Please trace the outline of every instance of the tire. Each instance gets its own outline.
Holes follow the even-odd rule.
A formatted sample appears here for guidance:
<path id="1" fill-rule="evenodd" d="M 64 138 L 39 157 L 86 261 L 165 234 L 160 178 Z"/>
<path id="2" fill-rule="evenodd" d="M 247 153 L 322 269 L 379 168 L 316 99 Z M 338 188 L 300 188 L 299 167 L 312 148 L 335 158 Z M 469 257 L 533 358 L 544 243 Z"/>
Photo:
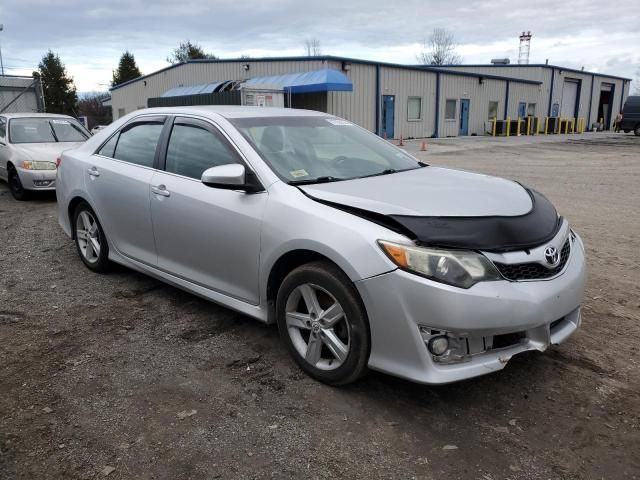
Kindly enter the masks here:
<path id="1" fill-rule="evenodd" d="M 631 131 L 629 129 L 625 129 L 624 132 L 624 133 L 628 133 Z"/>
<path id="2" fill-rule="evenodd" d="M 29 191 L 24 189 L 18 174 L 17 170 L 12 165 L 8 167 L 8 176 L 7 180 L 9 185 L 10 191 L 14 199 L 18 201 L 24 201 L 29 199 Z"/>
<path id="3" fill-rule="evenodd" d="M 296 362 L 308 375 L 324 383 L 331 385 L 344 385 L 356 381 L 366 373 L 371 341 L 368 322 L 364 306 L 355 288 L 346 275 L 334 265 L 328 262 L 321 261 L 307 264 L 297 268 L 288 274 L 279 288 L 276 303 L 276 316 L 281 339 Z"/>
<path id="4" fill-rule="evenodd" d="M 72 226 L 75 230 L 74 236 L 77 250 L 80 257 L 84 264 L 91 270 L 95 272 L 103 273 L 109 270 L 110 264 L 108 257 L 109 249 L 107 239 L 95 213 L 87 203 L 83 202 L 76 207 L 74 213 Z"/>

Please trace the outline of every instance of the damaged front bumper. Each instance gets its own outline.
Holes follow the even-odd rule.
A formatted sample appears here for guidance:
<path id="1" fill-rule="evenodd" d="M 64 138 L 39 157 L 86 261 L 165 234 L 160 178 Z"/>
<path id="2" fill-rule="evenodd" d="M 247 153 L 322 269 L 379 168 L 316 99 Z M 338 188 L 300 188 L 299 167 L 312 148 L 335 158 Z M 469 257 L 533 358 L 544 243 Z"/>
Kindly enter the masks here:
<path id="1" fill-rule="evenodd" d="M 372 347 L 369 362 L 370 368 L 422 383 L 437 384 L 453 382 L 501 370 L 513 355 L 529 350 L 544 351 L 549 345 L 561 343 L 577 330 L 581 323 L 581 306 L 586 275 L 584 249 L 580 238 L 576 236 L 570 257 L 562 274 L 548 280 L 536 281 L 503 281 L 481 282 L 466 290 L 439 283 L 399 270 L 356 282 L 357 287 L 367 307 L 371 332 Z M 432 337 L 445 334 L 450 340 L 451 351 L 440 357 L 430 352 L 427 346 Z"/>

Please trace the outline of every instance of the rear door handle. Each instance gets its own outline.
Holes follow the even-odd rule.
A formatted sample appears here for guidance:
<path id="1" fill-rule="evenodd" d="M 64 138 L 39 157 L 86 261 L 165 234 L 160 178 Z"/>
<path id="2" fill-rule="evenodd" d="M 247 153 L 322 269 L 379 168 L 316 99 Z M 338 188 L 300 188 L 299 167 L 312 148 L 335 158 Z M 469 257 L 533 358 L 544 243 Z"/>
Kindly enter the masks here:
<path id="1" fill-rule="evenodd" d="M 151 189 L 154 194 L 166 197 L 170 197 L 170 192 L 167 190 L 165 185 L 162 184 L 157 186 L 152 186 Z"/>
<path id="2" fill-rule="evenodd" d="M 88 174 L 91 176 L 96 177 L 100 176 L 100 174 L 96 167 L 95 166 L 89 169 L 88 170 Z"/>

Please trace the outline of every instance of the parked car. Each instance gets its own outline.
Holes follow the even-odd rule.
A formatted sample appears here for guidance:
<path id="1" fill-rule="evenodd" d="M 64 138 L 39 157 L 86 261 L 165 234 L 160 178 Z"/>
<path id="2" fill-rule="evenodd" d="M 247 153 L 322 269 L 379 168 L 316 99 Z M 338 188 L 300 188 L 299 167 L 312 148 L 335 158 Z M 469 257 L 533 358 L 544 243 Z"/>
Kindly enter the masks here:
<path id="1" fill-rule="evenodd" d="M 91 134 L 94 135 L 97 133 L 101 130 L 108 127 L 105 125 L 95 125 L 91 130 Z"/>
<path id="2" fill-rule="evenodd" d="M 77 146 L 91 135 L 76 119 L 64 115 L 29 113 L 0 114 L 0 179 L 7 181 L 13 196 L 16 200 L 26 200 L 30 192 L 36 190 L 55 190 L 56 162 L 63 150 Z"/>
<path id="3" fill-rule="evenodd" d="M 346 384 L 359 378 L 369 368 L 419 382 L 437 384 L 466 379 L 502 369 L 513 355 L 563 342 L 580 326 L 585 274 L 585 255 L 582 240 L 542 194 L 509 180 L 426 165 L 381 138 L 345 120 L 322 113 L 290 109 L 242 107 L 179 107 L 141 110 L 124 117 L 78 148 L 64 152 L 57 176 L 59 225 L 75 241 L 80 258 L 91 271 L 104 272 L 112 260 L 262 321 L 276 324 L 291 355 L 306 373 L 328 384 Z"/>
<path id="4" fill-rule="evenodd" d="M 626 101 L 623 108 L 623 116 L 620 127 L 625 133 L 634 132 L 636 136 L 640 136 L 640 96 L 629 96 Z"/>

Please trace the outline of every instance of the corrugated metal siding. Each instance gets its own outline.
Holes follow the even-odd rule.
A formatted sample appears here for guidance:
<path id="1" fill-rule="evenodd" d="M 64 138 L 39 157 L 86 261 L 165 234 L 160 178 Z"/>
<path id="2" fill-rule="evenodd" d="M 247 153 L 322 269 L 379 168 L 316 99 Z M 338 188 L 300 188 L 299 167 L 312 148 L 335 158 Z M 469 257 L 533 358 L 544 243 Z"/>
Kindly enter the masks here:
<path id="1" fill-rule="evenodd" d="M 376 77 L 376 68 L 374 65 L 358 64 L 352 64 L 349 71 L 343 72 L 351 79 L 353 86 L 352 92 L 328 92 L 327 97 L 327 112 L 337 116 L 345 118 L 375 133 Z M 340 69 L 342 65 L 337 62 L 331 62 L 330 68 L 335 68 Z"/>
<path id="2" fill-rule="evenodd" d="M 528 104 L 533 103 L 536 105 L 535 110 L 535 117 L 547 117 L 548 95 L 544 94 L 543 89 L 538 85 L 534 85 L 509 82 L 509 102 L 506 116 L 512 119 L 517 119 L 519 114 L 518 109 L 519 103 L 523 102 Z"/>
<path id="3" fill-rule="evenodd" d="M 39 88 L 39 84 L 34 85 L 34 79 L 30 77 L 22 77 L 0 76 L 0 112 L 5 113 L 10 113 L 37 112 L 42 111 L 38 104 Z"/>
<path id="4" fill-rule="evenodd" d="M 246 62 L 210 63 L 190 63 L 160 72 L 145 79 L 125 86 L 112 91 L 112 105 L 114 114 L 116 118 L 120 109 L 124 109 L 124 113 L 128 114 L 138 106 L 146 105 L 148 98 L 159 97 L 167 90 L 174 87 L 206 83 L 218 80 L 236 80 L 259 76 L 274 75 L 293 72 L 309 71 L 327 68 L 327 62 L 323 60 L 295 61 L 253 62 L 249 58 Z M 243 64 L 249 64 L 249 70 L 244 70 Z"/>
<path id="5" fill-rule="evenodd" d="M 500 119 L 504 108 L 504 103 L 506 88 L 506 82 L 497 80 L 484 79 L 481 84 L 478 78 L 457 76 L 450 74 L 441 74 L 440 95 L 440 121 L 439 136 L 457 136 L 459 128 L 460 99 L 470 99 L 469 118 L 469 135 L 485 135 L 485 124 L 488 120 L 489 101 L 498 101 L 498 115 Z M 456 100 L 456 117 L 452 120 L 445 119 L 446 99 Z"/>
<path id="6" fill-rule="evenodd" d="M 380 95 L 395 95 L 395 110 L 394 114 L 395 120 L 394 133 L 396 138 L 423 138 L 433 136 L 435 129 L 435 116 L 436 74 L 432 72 L 385 67 L 381 67 L 380 76 Z M 408 97 L 420 97 L 422 101 L 422 111 L 421 119 L 416 121 L 408 121 Z"/>

